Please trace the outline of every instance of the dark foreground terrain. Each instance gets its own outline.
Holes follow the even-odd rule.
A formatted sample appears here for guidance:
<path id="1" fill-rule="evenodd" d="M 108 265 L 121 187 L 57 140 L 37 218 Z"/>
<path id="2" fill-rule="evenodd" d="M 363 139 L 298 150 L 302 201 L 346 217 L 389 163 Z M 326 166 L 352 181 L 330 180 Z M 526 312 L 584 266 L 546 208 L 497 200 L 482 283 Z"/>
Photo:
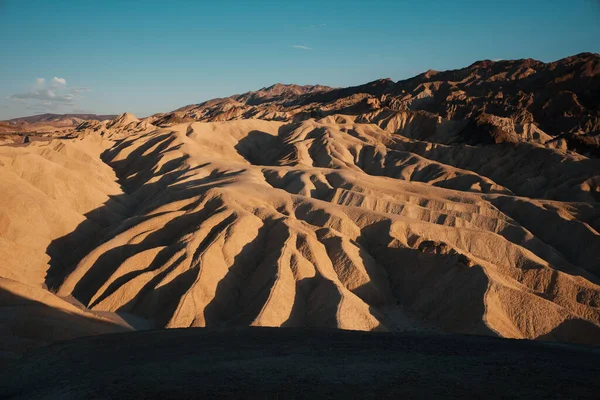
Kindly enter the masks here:
<path id="1" fill-rule="evenodd" d="M 270 398 L 312 398 L 316 396 L 332 398 L 398 398 L 402 396 L 413 398 L 449 397 L 524 398 L 596 398 L 600 390 L 600 349 L 572 345 L 456 335 L 433 335 L 418 333 L 392 333 L 274 328 L 242 328 L 229 330 L 211 329 L 179 329 L 103 335 L 54 344 L 31 353 L 10 365 L 0 374 L 1 393 L 9 398 L 213 398 L 217 397 Z"/>

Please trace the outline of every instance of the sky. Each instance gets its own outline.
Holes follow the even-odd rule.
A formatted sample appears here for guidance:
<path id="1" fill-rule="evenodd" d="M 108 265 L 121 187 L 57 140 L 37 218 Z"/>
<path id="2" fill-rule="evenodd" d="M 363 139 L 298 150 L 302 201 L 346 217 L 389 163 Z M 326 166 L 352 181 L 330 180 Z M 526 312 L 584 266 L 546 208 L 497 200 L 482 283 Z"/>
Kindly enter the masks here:
<path id="1" fill-rule="evenodd" d="M 0 0 L 0 120 L 48 112 L 117 114 L 128 111 L 140 117 L 173 110 L 186 105 L 266 87 L 275 83 L 320 84 L 338 87 L 354 86 L 382 78 L 405 79 L 430 69 L 441 70 L 462 68 L 478 60 L 532 58 L 547 62 L 583 52 L 600 53 L 600 0 L 471 0 L 441 1 L 425 0 L 265 1 L 237 0 L 189 1 L 119 0 L 60 1 Z"/>

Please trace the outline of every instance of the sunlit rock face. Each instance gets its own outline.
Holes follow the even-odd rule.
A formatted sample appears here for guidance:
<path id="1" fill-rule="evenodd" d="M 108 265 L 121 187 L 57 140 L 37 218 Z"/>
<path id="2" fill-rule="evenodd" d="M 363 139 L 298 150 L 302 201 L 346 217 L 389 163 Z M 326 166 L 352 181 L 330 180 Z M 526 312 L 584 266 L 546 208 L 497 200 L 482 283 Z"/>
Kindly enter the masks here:
<path id="1" fill-rule="evenodd" d="M 12 338 L 6 349 L 17 352 L 65 338 L 130 329 L 219 326 L 325 327 L 358 330 L 449 332 L 600 344 L 600 205 L 600 163 L 598 159 L 600 56 L 583 54 L 547 64 L 532 60 L 479 62 L 458 71 L 430 71 L 405 81 L 382 80 L 342 90 L 320 86 L 278 85 L 141 119 L 127 113 L 111 120 L 83 122 L 66 136 L 31 137 L 29 143 L 6 142 L 0 149 L 0 291 L 10 315 L 0 332 Z"/>

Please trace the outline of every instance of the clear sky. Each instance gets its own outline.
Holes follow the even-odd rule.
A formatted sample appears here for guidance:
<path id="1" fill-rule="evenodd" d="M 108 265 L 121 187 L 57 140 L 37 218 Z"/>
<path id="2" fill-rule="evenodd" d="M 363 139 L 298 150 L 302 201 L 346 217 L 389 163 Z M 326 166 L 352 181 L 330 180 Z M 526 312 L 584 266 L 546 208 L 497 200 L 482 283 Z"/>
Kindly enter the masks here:
<path id="1" fill-rule="evenodd" d="M 222 0 L 204 1 L 97 0 L 61 1 L 0 0 L 0 119 L 50 112 L 62 113 L 73 112 L 118 113 L 129 111 L 141 117 L 209 99 L 257 89 L 276 83 L 319 84 L 334 86 L 352 86 L 380 78 L 404 79 L 429 69 L 443 70 L 463 67 L 481 59 L 501 59 L 532 58 L 551 61 L 582 52 L 600 52 L 600 0 L 526 0 L 386 1 L 382 0 L 346 1 L 311 0 L 297 1 Z"/>

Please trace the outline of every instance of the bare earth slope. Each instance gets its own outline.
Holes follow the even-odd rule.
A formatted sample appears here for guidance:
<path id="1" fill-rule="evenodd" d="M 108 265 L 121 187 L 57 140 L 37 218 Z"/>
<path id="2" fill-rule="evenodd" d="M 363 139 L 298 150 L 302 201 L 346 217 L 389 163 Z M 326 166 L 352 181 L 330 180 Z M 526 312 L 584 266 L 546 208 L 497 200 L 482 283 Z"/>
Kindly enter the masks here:
<path id="1" fill-rule="evenodd" d="M 64 130 L 75 127 L 84 121 L 93 120 L 102 121 L 115 119 L 116 115 L 75 114 L 42 114 L 33 116 L 13 119 L 4 121 L 0 121 L 0 133 L 27 132 L 51 132 L 60 130 Z"/>
<path id="2" fill-rule="evenodd" d="M 600 162 L 587 144 L 574 148 L 573 137 L 591 137 L 598 128 L 599 55 L 583 54 L 549 64 L 528 60 L 477 63 L 463 70 L 424 74 L 396 83 L 386 80 L 353 88 L 339 89 L 280 85 L 139 120 L 129 113 L 110 121 L 82 123 L 69 138 L 0 146 L 0 294 L 3 323 L 3 349 L 9 357 L 55 340 L 113 331 L 153 328 L 271 326 L 276 327 L 321 327 L 357 330 L 443 332 L 600 344 L 600 227 Z M 573 93 L 581 107 L 577 112 L 551 102 L 563 91 Z M 25 312 L 34 308 L 47 318 L 32 318 Z"/>

